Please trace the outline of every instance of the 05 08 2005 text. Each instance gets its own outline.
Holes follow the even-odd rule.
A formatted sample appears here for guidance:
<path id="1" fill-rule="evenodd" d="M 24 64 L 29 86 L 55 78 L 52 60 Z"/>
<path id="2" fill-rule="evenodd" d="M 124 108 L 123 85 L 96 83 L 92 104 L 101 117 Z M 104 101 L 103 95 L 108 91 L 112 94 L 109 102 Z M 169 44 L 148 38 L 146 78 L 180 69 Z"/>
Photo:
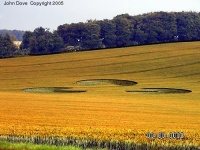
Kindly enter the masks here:
<path id="1" fill-rule="evenodd" d="M 167 134 L 164 132 L 158 132 L 157 134 L 152 132 L 148 132 L 146 135 L 146 137 L 150 139 L 155 138 L 162 139 L 166 138 L 175 139 L 183 139 L 184 137 L 184 133 L 182 132 L 171 132 L 168 134 Z"/>

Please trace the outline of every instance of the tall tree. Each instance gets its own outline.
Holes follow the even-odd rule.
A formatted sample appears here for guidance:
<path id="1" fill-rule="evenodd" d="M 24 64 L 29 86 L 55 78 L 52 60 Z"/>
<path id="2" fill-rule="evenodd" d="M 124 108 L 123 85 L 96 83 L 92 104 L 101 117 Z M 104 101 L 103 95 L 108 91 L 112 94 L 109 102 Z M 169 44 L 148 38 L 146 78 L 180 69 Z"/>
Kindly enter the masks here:
<path id="1" fill-rule="evenodd" d="M 126 18 L 122 17 L 124 16 L 119 16 L 115 18 L 114 17 L 114 21 L 116 24 L 116 34 L 117 38 L 116 39 L 116 43 L 117 47 L 121 47 L 130 45 L 131 43 L 130 38 L 131 40 L 131 25 L 130 21 Z"/>
<path id="2" fill-rule="evenodd" d="M 34 33 L 29 31 L 26 31 L 23 36 L 23 40 L 21 46 L 20 44 L 20 49 L 30 49 L 31 37 L 35 36 L 34 35 Z"/>
<path id="3" fill-rule="evenodd" d="M 81 22 L 79 23 L 65 24 L 58 27 L 57 31 L 59 35 L 63 38 L 64 44 L 67 46 L 80 46 L 80 44 L 82 40 L 83 36 L 83 32 L 85 32 L 85 24 Z"/>
<path id="4" fill-rule="evenodd" d="M 62 39 L 57 32 L 58 31 L 54 31 L 52 35 L 51 33 L 51 43 L 52 41 L 51 45 L 52 44 L 50 48 L 50 53 L 55 53 L 60 52 L 60 50 L 63 46 L 63 40 Z"/>
<path id="5" fill-rule="evenodd" d="M 115 33 L 116 33 L 116 24 L 114 23 L 110 20 L 106 20 L 108 19 L 101 21 L 98 22 L 101 28 L 101 33 L 100 31 L 101 39 L 104 41 L 102 41 L 105 47 L 116 47 L 116 39 L 117 37 Z"/>
<path id="6" fill-rule="evenodd" d="M 179 42 L 180 41 L 200 40 L 200 14 L 196 13 L 189 12 L 185 13 L 187 12 L 176 13 L 177 19 L 177 23 L 178 33 L 177 33 L 179 38 Z"/>
<path id="7" fill-rule="evenodd" d="M 12 40 L 9 34 L 7 34 L 4 36 L 0 35 L 0 57 L 2 58 L 6 57 L 10 57 L 14 55 L 14 53 L 17 49 L 18 48 L 14 45 Z"/>
<path id="8" fill-rule="evenodd" d="M 45 29 L 41 27 L 34 29 L 34 32 L 27 32 L 24 34 L 24 38 L 22 42 L 21 49 L 30 49 L 30 54 L 46 54 L 59 52 L 59 51 L 63 44 L 63 40 L 62 39 L 58 34 L 57 32 L 52 33 L 48 30 L 50 29 Z"/>
<path id="9" fill-rule="evenodd" d="M 85 30 L 83 34 L 82 41 L 82 48 L 87 49 L 96 49 L 101 48 L 103 47 L 102 40 L 100 37 L 100 33 L 101 29 L 99 25 L 95 22 L 87 22 L 89 23 L 85 24 Z"/>

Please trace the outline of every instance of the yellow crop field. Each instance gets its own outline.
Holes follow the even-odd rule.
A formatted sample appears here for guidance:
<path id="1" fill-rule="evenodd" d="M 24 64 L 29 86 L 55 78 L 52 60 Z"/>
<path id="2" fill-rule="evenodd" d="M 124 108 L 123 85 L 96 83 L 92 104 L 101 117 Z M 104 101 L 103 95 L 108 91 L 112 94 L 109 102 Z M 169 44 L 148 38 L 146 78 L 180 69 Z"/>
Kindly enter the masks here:
<path id="1" fill-rule="evenodd" d="M 113 141 L 120 141 L 144 144 L 166 146 L 178 145 L 183 147 L 192 146 L 196 147 L 200 146 L 200 42 L 188 42 L 186 43 L 177 43 L 142 46 L 91 51 L 39 56 L 32 56 L 4 59 L 0 59 L 0 78 L 1 82 L 0 87 L 0 135 L 4 136 L 13 135 L 21 136 L 24 135 L 28 136 L 55 137 L 66 137 Z M 170 138 L 170 133 L 184 133 L 184 138 Z M 147 138 L 146 133 L 153 133 L 157 136 L 153 138 Z M 166 133 L 165 137 L 159 138 L 158 135 L 161 132 Z"/>

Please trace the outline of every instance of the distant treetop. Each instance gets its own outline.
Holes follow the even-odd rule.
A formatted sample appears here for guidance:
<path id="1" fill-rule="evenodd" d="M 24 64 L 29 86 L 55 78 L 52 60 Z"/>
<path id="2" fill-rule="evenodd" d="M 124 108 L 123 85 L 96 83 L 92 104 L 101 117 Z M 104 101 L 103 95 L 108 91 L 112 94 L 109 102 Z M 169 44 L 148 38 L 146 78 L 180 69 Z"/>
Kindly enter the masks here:
<path id="1" fill-rule="evenodd" d="M 14 30 L 9 30 L 3 29 L 5 30 L 0 30 L 0 34 L 3 35 L 4 35 L 8 34 L 14 38 L 15 38 L 16 41 L 22 41 L 23 40 L 23 36 L 25 32 L 26 31 Z"/>

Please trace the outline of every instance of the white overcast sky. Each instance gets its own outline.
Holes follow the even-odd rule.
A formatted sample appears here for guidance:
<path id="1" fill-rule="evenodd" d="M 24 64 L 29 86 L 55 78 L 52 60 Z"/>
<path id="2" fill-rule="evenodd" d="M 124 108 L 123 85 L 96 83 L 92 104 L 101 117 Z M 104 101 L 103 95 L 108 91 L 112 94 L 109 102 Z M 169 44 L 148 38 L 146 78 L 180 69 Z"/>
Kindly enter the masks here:
<path id="1" fill-rule="evenodd" d="M 172 11 L 191 11 L 200 12 L 200 0 L 64 0 L 64 6 L 30 6 L 32 5 L 24 6 L 4 6 L 5 1 L 10 1 L 8 0 L 0 0 L 0 29 L 4 29 L 15 30 L 13 29 L 22 30 L 29 30 L 33 31 L 36 28 L 41 26 L 45 28 L 49 28 L 52 30 L 57 29 L 58 26 L 66 23 L 70 23 L 85 22 L 90 19 L 95 19 L 99 20 L 104 19 L 111 19 L 117 15 L 127 13 L 131 15 L 136 15 L 150 12 L 163 11 L 171 12 Z M 30 0 L 17 0 L 30 3 Z M 42 2 L 42 0 L 33 0 L 31 1 L 38 2 Z M 43 0 L 46 1 L 54 1 L 52 0 Z M 14 0 L 10 0 L 11 2 L 15 2 Z"/>

